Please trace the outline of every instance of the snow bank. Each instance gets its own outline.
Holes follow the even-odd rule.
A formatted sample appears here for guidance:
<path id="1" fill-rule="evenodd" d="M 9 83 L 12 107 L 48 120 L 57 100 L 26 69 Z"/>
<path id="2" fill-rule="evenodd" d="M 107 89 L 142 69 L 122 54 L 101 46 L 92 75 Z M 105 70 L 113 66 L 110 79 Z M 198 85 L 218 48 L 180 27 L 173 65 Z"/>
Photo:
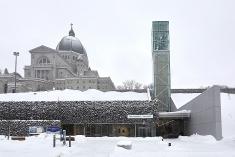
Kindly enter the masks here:
<path id="1" fill-rule="evenodd" d="M 217 142 L 215 138 L 211 135 L 207 135 L 205 136 L 194 134 L 195 135 L 187 136 L 179 136 L 178 140 L 179 139 L 181 141 L 193 142 L 196 143 L 194 142 L 209 143 L 215 143 Z"/>
<path id="2" fill-rule="evenodd" d="M 78 90 L 73 90 L 68 89 L 61 91 L 62 90 L 48 91 L 38 92 L 18 93 L 14 93 L 0 94 L 0 101 L 144 101 L 149 100 L 148 93 L 126 92 L 122 92 L 112 91 L 104 92 L 97 90 L 93 89 L 89 89 L 89 90 L 83 92 Z"/>

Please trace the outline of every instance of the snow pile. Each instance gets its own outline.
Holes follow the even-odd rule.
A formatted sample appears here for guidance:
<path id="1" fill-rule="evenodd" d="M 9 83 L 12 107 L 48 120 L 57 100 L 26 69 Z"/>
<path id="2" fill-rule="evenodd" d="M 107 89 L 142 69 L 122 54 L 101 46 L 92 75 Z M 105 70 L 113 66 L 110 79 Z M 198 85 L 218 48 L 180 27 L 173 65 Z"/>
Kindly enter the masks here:
<path id="1" fill-rule="evenodd" d="M 119 141 L 117 144 L 118 147 L 121 147 L 129 150 L 130 149 L 132 148 L 132 142 L 130 141 Z"/>
<path id="2" fill-rule="evenodd" d="M 61 91 L 62 90 L 48 91 L 38 92 L 18 93 L 14 93 L 0 94 L 0 101 L 147 101 L 149 100 L 148 93 L 127 92 L 122 92 L 112 91 L 104 92 L 97 90 L 93 89 L 89 89 L 89 90 L 83 92 L 78 90 L 73 90 L 68 89 Z"/>
<path id="3" fill-rule="evenodd" d="M 188 136 L 179 136 L 179 140 L 181 141 L 185 141 L 195 143 L 203 143 L 201 142 L 206 143 L 212 143 L 210 144 L 215 143 L 217 142 L 215 138 L 211 135 L 202 136 L 195 134 L 194 135 Z"/>

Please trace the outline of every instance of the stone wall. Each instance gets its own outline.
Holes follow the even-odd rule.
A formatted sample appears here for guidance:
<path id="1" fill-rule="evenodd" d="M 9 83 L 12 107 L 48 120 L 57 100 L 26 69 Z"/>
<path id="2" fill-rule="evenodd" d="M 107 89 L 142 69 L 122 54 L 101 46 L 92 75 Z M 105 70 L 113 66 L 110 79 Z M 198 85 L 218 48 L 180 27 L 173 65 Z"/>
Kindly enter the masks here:
<path id="1" fill-rule="evenodd" d="M 29 131 L 29 127 L 32 126 L 41 126 L 45 128 L 49 126 L 56 126 L 60 127 L 61 125 L 60 121 L 56 120 L 0 120 L 0 135 L 8 135 L 9 129 L 10 131 L 10 136 L 27 136 Z"/>
<path id="2" fill-rule="evenodd" d="M 0 102 L 0 120 L 59 120 L 63 123 L 70 124 L 75 123 L 79 124 L 108 123 L 143 123 L 143 121 L 148 122 L 148 121 L 155 122 L 157 118 L 157 102 L 155 105 L 153 102 L 145 101 L 57 101 L 55 102 Z M 126 115 L 142 115 L 145 114 L 153 114 L 153 119 L 128 119 Z"/>
<path id="3" fill-rule="evenodd" d="M 4 93 L 4 89 L 5 81 L 4 80 L 0 80 L 0 93 Z"/>
<path id="4" fill-rule="evenodd" d="M 27 135 L 29 126 L 41 126 L 45 127 L 53 125 L 57 126 L 61 124 L 101 124 L 99 123 L 108 124 L 148 124 L 153 124 L 157 119 L 157 102 L 155 105 L 153 102 L 145 101 L 86 101 L 69 101 L 41 102 L 25 102 L 0 102 L 0 134 L 6 134 L 10 124 L 11 135 Z M 148 114 L 152 114 L 154 118 L 150 119 L 128 119 L 126 115 L 145 115 Z"/>

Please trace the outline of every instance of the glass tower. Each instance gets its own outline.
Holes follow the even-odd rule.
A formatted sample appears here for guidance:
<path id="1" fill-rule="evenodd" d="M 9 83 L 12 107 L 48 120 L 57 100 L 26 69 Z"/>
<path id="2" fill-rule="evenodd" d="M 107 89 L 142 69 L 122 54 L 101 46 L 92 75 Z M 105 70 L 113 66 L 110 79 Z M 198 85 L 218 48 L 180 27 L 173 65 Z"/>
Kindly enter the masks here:
<path id="1" fill-rule="evenodd" d="M 154 93 L 154 99 L 158 101 L 160 101 L 158 109 L 160 110 L 158 111 L 170 111 L 171 97 L 170 88 L 171 90 L 170 79 L 170 63 L 169 34 L 169 21 L 153 21 L 152 24 L 152 48 L 153 68 L 153 81 L 154 89 L 153 87 Z"/>

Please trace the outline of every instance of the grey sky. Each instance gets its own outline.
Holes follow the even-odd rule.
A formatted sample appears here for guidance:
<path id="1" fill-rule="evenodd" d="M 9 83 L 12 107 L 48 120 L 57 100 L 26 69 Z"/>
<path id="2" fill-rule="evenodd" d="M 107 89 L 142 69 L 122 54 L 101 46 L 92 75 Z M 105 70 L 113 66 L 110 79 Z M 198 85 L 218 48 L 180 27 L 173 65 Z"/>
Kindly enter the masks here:
<path id="1" fill-rule="evenodd" d="M 151 24 L 153 20 L 170 20 L 170 26 L 171 71 L 172 75 L 171 80 L 173 88 L 186 87 L 198 87 L 216 84 L 235 86 L 235 75 L 234 71 L 235 63 L 235 56 L 234 52 L 235 48 L 235 8 L 235 1 L 231 0 L 141 0 L 63 0 L 37 0 L 39 1 L 27 0 L 16 1 L 10 0 L 0 0 L 0 14 L 1 24 L 0 35 L 0 69 L 7 67 L 10 72 L 14 72 L 14 60 L 13 51 L 19 51 L 20 55 L 18 59 L 18 70 L 23 76 L 23 67 L 30 64 L 30 57 L 29 50 L 41 45 L 55 48 L 62 37 L 67 35 L 70 28 L 70 23 L 74 23 L 74 29 L 77 37 L 79 38 L 86 49 L 88 55 L 91 68 L 99 71 L 100 76 L 110 76 L 116 85 L 120 84 L 125 80 L 132 79 L 145 84 L 151 83 L 152 77 L 151 38 Z"/>

